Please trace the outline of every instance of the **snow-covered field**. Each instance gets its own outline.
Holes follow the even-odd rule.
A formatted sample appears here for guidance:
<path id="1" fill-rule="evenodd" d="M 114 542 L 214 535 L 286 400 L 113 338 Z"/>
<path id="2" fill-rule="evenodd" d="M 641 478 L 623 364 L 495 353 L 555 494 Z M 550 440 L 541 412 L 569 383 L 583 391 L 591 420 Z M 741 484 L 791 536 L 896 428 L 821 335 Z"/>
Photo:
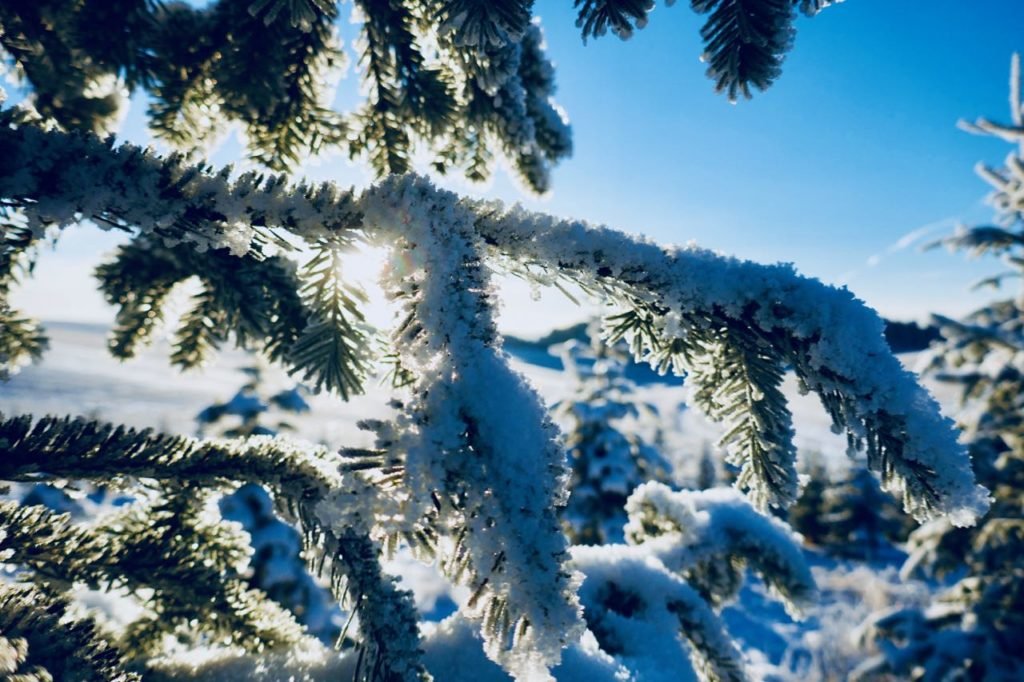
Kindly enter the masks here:
<path id="1" fill-rule="evenodd" d="M 49 323 L 51 347 L 42 363 L 25 368 L 8 383 L 0 384 L 0 411 L 5 413 L 64 414 L 92 416 L 137 427 L 150 427 L 187 435 L 195 432 L 195 414 L 212 402 L 229 398 L 245 379 L 238 369 L 253 363 L 249 355 L 227 348 L 203 370 L 182 373 L 168 365 L 169 344 L 161 339 L 135 359 L 121 363 L 106 352 L 104 328 L 97 325 Z M 364 394 L 346 403 L 326 395 L 311 397 L 312 412 L 292 419 L 303 438 L 336 446 L 358 446 L 366 444 L 368 438 L 355 427 L 358 420 L 386 415 L 390 389 L 371 379 Z M 686 389 L 658 384 L 639 387 L 636 398 L 658 406 L 670 453 L 686 464 L 698 454 L 703 443 L 716 441 L 720 428 L 683 406 Z M 817 451 L 830 456 L 844 451 L 845 440 L 831 432 L 828 418 L 814 396 L 799 396 L 793 382 L 787 382 L 786 390 L 794 414 L 798 445 L 802 451 Z M 573 382 L 562 372 L 512 358 L 513 365 L 525 374 L 549 404 L 572 394 Z M 270 389 L 291 385 L 284 373 L 268 372 Z"/>
<path id="2" fill-rule="evenodd" d="M 107 355 L 103 327 L 71 324 L 50 324 L 51 348 L 42 364 L 28 367 L 6 384 L 0 384 L 0 412 L 9 415 L 22 413 L 87 415 L 125 424 L 185 434 L 196 433 L 195 415 L 211 402 L 228 400 L 245 379 L 238 369 L 252 363 L 251 358 L 238 350 L 227 350 L 202 371 L 182 374 L 168 366 L 169 344 L 161 340 L 135 360 L 121 363 Z M 823 600 L 803 624 L 792 622 L 756 582 L 745 588 L 742 600 L 725 613 L 732 634 L 740 639 L 755 663 L 782 665 L 759 665 L 758 670 L 779 672 L 782 678 L 841 679 L 852 645 L 849 640 L 858 625 L 872 610 L 896 602 L 920 601 L 926 593 L 921 585 L 901 585 L 893 568 L 845 566 L 812 555 L 815 575 L 824 591 Z M 368 446 L 370 437 L 355 426 L 360 419 L 387 416 L 390 390 L 371 380 L 364 395 L 346 403 L 324 395 L 311 397 L 309 414 L 288 417 L 300 437 L 334 446 Z M 638 387 L 636 398 L 658 407 L 666 454 L 685 475 L 693 473 L 702 447 L 717 440 L 718 427 L 682 405 L 686 389 L 660 384 Z M 845 440 L 831 432 L 827 417 L 814 396 L 799 396 L 792 381 L 786 387 L 795 417 L 798 445 L 803 452 L 818 451 L 833 470 L 843 467 Z M 404 574 L 423 611 L 446 615 L 447 588 L 431 568 L 415 568 L 402 558 L 393 567 Z M 549 404 L 571 395 L 574 385 L 566 373 L 513 358 L 513 365 L 526 375 Z M 270 390 L 291 385 L 286 375 L 268 372 Z M 953 402 L 948 389 L 940 398 L 948 408 Z"/>

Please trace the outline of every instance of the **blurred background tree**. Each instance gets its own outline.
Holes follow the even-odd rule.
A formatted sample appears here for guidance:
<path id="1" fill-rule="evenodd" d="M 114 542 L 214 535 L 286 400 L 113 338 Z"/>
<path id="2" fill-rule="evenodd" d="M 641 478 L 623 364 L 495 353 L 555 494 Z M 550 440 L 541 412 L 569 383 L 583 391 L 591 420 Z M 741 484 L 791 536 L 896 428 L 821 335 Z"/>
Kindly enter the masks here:
<path id="1" fill-rule="evenodd" d="M 955 580 L 937 599 L 931 609 L 900 609 L 880 615 L 868 628 L 868 636 L 884 641 L 883 654 L 863 665 L 858 673 L 866 680 L 884 674 L 928 680 L 953 679 L 1014 680 L 1024 668 L 1024 548 L 1024 285 L 1014 296 L 993 301 L 959 321 L 937 316 L 945 341 L 934 348 L 929 371 L 939 380 L 960 386 L 963 405 L 959 420 L 964 428 L 977 477 L 994 496 L 990 512 L 976 528 L 958 528 L 938 519 L 911 533 L 910 556 L 903 572 L 908 575 L 919 572 Z M 995 136 L 1016 145 L 999 169 L 978 164 L 978 172 L 994 189 L 987 199 L 996 211 L 994 224 L 965 227 L 939 243 L 971 255 L 997 255 L 1008 269 L 977 284 L 1000 289 L 1004 282 L 1023 279 L 1024 273 L 1024 102 L 1021 98 L 1020 56 L 1013 55 L 1010 78 L 1010 121 L 1002 125 L 983 118 L 961 126 L 970 132 Z"/>

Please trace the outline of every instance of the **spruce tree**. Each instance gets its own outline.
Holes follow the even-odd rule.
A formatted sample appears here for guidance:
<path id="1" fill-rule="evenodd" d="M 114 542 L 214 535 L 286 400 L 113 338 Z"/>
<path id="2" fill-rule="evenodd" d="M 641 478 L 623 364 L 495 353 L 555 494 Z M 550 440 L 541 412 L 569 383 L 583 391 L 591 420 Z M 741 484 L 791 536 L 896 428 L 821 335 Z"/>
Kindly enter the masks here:
<path id="1" fill-rule="evenodd" d="M 0 109 L 0 366 L 9 373 L 46 352 L 41 327 L 9 306 L 8 293 L 43 241 L 90 223 L 134 236 L 97 274 L 105 296 L 118 310 L 109 345 L 115 357 L 129 358 L 154 337 L 171 291 L 188 279 L 200 285 L 174 336 L 171 363 L 189 370 L 229 342 L 257 352 L 318 388 L 346 398 L 360 391 L 375 361 L 388 360 L 398 384 L 388 418 L 363 423 L 377 437 L 374 447 L 335 452 L 277 435 L 201 440 L 130 429 L 83 418 L 7 416 L 0 419 L 0 481 L 85 480 L 131 489 L 138 501 L 112 516 L 78 521 L 35 507 L 3 502 L 0 539 L 6 562 L 19 567 L 28 586 L 2 595 L 5 657 L 28 671 L 78 669 L 89 679 L 169 676 L 175 654 L 204 647 L 253 658 L 255 669 L 302 668 L 315 647 L 291 615 L 245 581 L 246 537 L 221 520 L 213 503 L 220 491 L 255 482 L 270 489 L 276 509 L 302 532 L 309 562 L 329 578 L 334 596 L 356 615 L 355 650 L 325 660 L 361 680 L 429 680 L 425 653 L 444 642 L 421 637 L 411 596 L 383 571 L 381 560 L 403 544 L 471 593 L 460 614 L 473 624 L 488 658 L 519 679 L 546 680 L 559 663 L 603 669 L 611 680 L 646 658 L 614 625 L 632 619 L 639 631 L 679 632 L 692 641 L 697 670 L 708 679 L 738 679 L 743 670 L 700 604 L 735 592 L 737 552 L 758 565 L 795 602 L 809 595 L 794 565 L 769 550 L 777 535 L 728 503 L 712 515 L 663 493 L 664 513 L 640 512 L 639 550 L 624 550 L 629 588 L 610 580 L 599 552 L 569 548 L 555 510 L 565 503 L 568 473 L 558 433 L 537 393 L 508 365 L 494 321 L 493 263 L 540 284 L 572 282 L 614 307 L 603 323 L 609 344 L 624 338 L 636 357 L 688 376 L 696 405 L 727 426 L 726 445 L 752 505 L 786 507 L 798 491 L 791 416 L 779 385 L 789 369 L 820 398 L 836 425 L 915 517 L 969 524 L 988 506 L 950 421 L 887 349 L 881 320 L 849 293 L 797 275 L 788 265 L 762 266 L 695 248 L 666 248 L 613 230 L 453 195 L 415 174 L 390 175 L 360 192 L 250 171 L 215 170 L 181 153 L 167 157 L 88 133 L 111 114 L 112 100 L 95 96 L 106 73 L 151 91 L 154 125 L 187 153 L 230 120 L 245 124 L 253 158 L 278 167 L 342 136 L 352 152 L 366 153 L 379 172 L 407 170 L 409 139 L 441 141 L 455 128 L 470 147 L 445 148 L 443 159 L 475 164 L 489 134 L 537 189 L 567 139 L 548 101 L 552 74 L 521 4 L 449 2 L 412 12 L 408 3 L 361 3 L 370 97 L 357 114 L 343 123 L 307 95 L 332 57 L 326 43 L 336 6 L 319 0 L 219 1 L 199 10 L 180 3 L 57 1 L 0 5 L 3 43 L 36 91 L 26 107 Z M 743 78 L 747 58 L 771 66 L 795 3 L 722 0 L 694 5 L 710 11 L 709 50 Z M 341 253 L 365 245 L 387 247 L 391 264 L 380 285 L 401 312 L 383 344 L 363 322 L 361 293 L 340 272 Z M 140 601 L 141 615 L 120 632 L 71 614 L 71 588 L 76 584 L 123 590 Z M 416 45 L 423 32 L 455 66 L 433 67 Z M 457 107 L 447 107 L 436 84 L 452 68 Z M 43 635 L 54 628 L 84 651 L 75 658 Z M 659 585 L 657 600 L 635 599 L 645 585 Z"/>
<path id="2" fill-rule="evenodd" d="M 648 480 L 668 480 L 671 467 L 658 451 L 635 432 L 643 411 L 650 415 L 654 410 L 653 406 L 637 403 L 633 396 L 634 386 L 624 375 L 629 356 L 622 346 L 606 346 L 592 333 L 592 348 L 588 349 L 578 342 L 571 341 L 564 344 L 561 355 L 567 372 L 579 383 L 574 395 L 554 406 L 554 417 L 565 424 L 565 439 L 571 473 L 568 502 L 562 512 L 563 525 L 570 540 L 575 544 L 596 545 L 623 542 L 626 519 L 625 502 L 636 487 Z M 631 419 L 634 433 L 629 431 Z"/>
<path id="3" fill-rule="evenodd" d="M 825 534 L 817 539 L 817 543 L 830 553 L 839 557 L 864 561 L 890 561 L 900 556 L 895 546 L 905 541 L 911 529 L 911 522 L 901 511 L 896 503 L 882 491 L 874 475 L 865 468 L 855 468 L 837 485 L 824 490 L 821 521 L 825 528 Z"/>
<path id="4" fill-rule="evenodd" d="M 717 487 L 719 479 L 718 466 L 717 461 L 713 455 L 709 444 L 705 442 L 702 447 L 701 455 L 698 467 L 698 473 L 695 482 L 695 488 L 698 490 L 705 490 Z"/>
<path id="5" fill-rule="evenodd" d="M 825 498 L 829 485 L 828 473 L 818 454 L 804 459 L 806 480 L 796 501 L 789 510 L 788 521 L 794 529 L 803 536 L 805 542 L 816 547 L 824 547 L 830 526 L 825 519 Z"/>
<path id="6" fill-rule="evenodd" d="M 275 514 L 273 499 L 266 489 L 257 483 L 245 483 L 236 490 L 220 499 L 217 506 L 226 520 L 238 522 L 250 537 L 252 555 L 249 560 L 249 583 L 292 613 L 311 635 L 333 645 L 341 631 L 337 621 L 341 616 L 330 594 L 312 578 L 301 555 L 302 542 L 300 533 Z M 311 409 L 303 397 L 304 389 L 300 384 L 268 394 L 264 381 L 265 367 L 257 359 L 257 363 L 241 368 L 248 379 L 229 401 L 208 406 L 197 415 L 199 436 L 213 432 L 231 438 L 245 438 L 259 435 L 272 436 L 295 430 L 287 420 L 289 416 L 307 412 Z"/>
<path id="7" fill-rule="evenodd" d="M 960 385 L 965 409 L 961 415 L 979 480 L 988 485 L 994 499 L 988 516 L 975 529 L 956 528 L 942 521 L 933 521 L 911 534 L 911 557 L 903 570 L 907 574 L 922 571 L 941 577 L 952 576 L 957 581 L 937 597 L 932 608 L 925 610 L 905 609 L 879 615 L 868 628 L 869 635 L 884 642 L 883 655 L 864 664 L 859 672 L 866 680 L 884 672 L 924 680 L 969 679 L 997 680 L 1018 678 L 1024 667 L 1024 616 L 1024 404 L 1024 294 L 994 301 L 959 321 L 937 316 L 945 341 L 935 349 L 931 370 L 938 379 Z M 1010 268 L 979 284 L 1000 287 L 1004 280 L 1024 276 L 1024 212 L 1024 102 L 1021 98 L 1020 57 L 1013 55 L 1010 82 L 1010 123 L 1001 124 L 982 119 L 961 125 L 972 133 L 993 135 L 1016 145 L 1001 168 L 978 167 L 979 174 L 995 188 L 988 199 L 997 214 L 994 224 L 963 228 L 941 243 L 972 255 L 997 255 Z"/>

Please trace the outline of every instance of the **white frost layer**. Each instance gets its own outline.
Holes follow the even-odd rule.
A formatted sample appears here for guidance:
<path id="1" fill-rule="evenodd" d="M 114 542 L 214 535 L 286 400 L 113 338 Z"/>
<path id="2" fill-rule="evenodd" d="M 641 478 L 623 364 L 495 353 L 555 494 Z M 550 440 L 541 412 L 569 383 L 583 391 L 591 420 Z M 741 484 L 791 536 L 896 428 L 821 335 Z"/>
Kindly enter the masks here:
<path id="1" fill-rule="evenodd" d="M 789 265 L 766 266 L 721 256 L 699 248 L 665 248 L 620 232 L 493 203 L 459 200 L 414 176 L 387 179 L 357 198 L 330 185 L 290 187 L 279 178 L 263 180 L 251 174 L 230 181 L 230 169 L 217 174 L 186 165 L 180 157 L 164 160 L 127 145 L 117 148 L 96 139 L 25 127 L 0 132 L 10 162 L 0 172 L 0 194 L 23 207 L 31 226 L 41 229 L 48 224 L 67 225 L 88 217 L 130 229 L 196 242 L 198 248 L 226 247 L 239 254 L 255 226 L 263 240 L 274 227 L 311 241 L 326 236 L 354 240 L 363 229 L 392 244 L 403 239 L 410 226 L 420 231 L 420 254 L 437 249 L 441 235 L 412 222 L 430 217 L 437 225 L 453 216 L 464 222 L 467 210 L 476 215 L 473 226 L 455 228 L 465 236 L 527 267 L 550 269 L 592 285 L 613 283 L 665 312 L 655 331 L 667 338 L 677 338 L 688 326 L 709 319 L 742 322 L 783 346 L 808 389 L 841 404 L 841 421 L 856 441 L 875 444 L 881 453 L 871 464 L 883 473 L 887 489 L 903 495 L 905 508 L 921 521 L 945 514 L 957 525 L 969 525 L 988 508 L 987 491 L 975 485 L 965 449 L 958 444 L 952 422 L 942 417 L 935 401 L 895 359 L 883 340 L 881 319 L 845 289 L 837 289 L 797 275 Z M 386 200 L 415 186 L 418 197 Z M 360 207 L 373 218 L 359 222 Z M 453 291 L 454 301 L 466 293 Z"/>
<path id="2" fill-rule="evenodd" d="M 878 315 L 847 291 L 798 275 L 789 264 L 763 265 L 728 257 L 695 247 L 664 247 L 614 230 L 489 202 L 474 202 L 480 234 L 500 253 L 518 262 L 539 264 L 569 273 L 598 288 L 603 281 L 626 285 L 635 296 L 667 310 L 658 331 L 668 339 L 685 333 L 690 318 L 708 315 L 755 325 L 761 333 L 788 340 L 799 352 L 797 368 L 806 387 L 822 396 L 837 395 L 849 401 L 845 426 L 856 440 L 871 440 L 883 429 L 900 447 L 887 453 L 893 465 L 886 489 L 903 495 L 906 509 L 921 520 L 945 514 L 957 525 L 971 525 L 988 507 L 987 490 L 975 484 L 966 449 L 959 443 L 953 422 L 941 415 L 938 404 L 892 354 L 883 337 L 883 324 Z"/>
<path id="3" fill-rule="evenodd" d="M 353 679 L 358 655 L 351 651 L 341 654 L 324 647 L 313 650 L 272 653 L 261 656 L 221 650 L 198 650 L 178 657 L 159 660 L 146 678 L 155 682 L 186 680 L 197 682 L 236 682 L 243 679 L 258 682 L 334 682 Z M 485 656 L 477 627 L 456 613 L 441 623 L 429 624 L 423 634 L 424 662 L 435 680 L 446 682 L 511 682 L 512 678 L 500 667 Z M 561 664 L 553 670 L 554 678 L 560 682 L 626 682 L 636 679 L 611 657 L 600 651 L 592 635 L 587 634 L 579 643 L 572 645 L 565 650 Z"/>
<path id="4" fill-rule="evenodd" d="M 734 488 L 718 488 L 702 491 L 673 491 L 663 484 L 651 482 L 637 488 L 626 503 L 630 521 L 626 528 L 626 537 L 674 572 L 682 572 L 717 561 L 729 565 L 740 559 L 753 569 L 782 601 L 790 615 L 797 617 L 816 600 L 817 592 L 814 580 L 801 548 L 801 539 L 788 525 L 773 517 L 759 512 Z M 653 535 L 645 528 L 645 523 L 658 523 L 664 530 L 663 534 Z"/>

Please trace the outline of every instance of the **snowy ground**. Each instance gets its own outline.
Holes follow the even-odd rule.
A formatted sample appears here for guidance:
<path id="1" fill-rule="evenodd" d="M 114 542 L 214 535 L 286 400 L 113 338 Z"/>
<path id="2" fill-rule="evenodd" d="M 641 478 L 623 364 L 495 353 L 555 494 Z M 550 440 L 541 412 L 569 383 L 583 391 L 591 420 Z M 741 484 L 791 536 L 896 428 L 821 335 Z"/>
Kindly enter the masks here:
<path id="1" fill-rule="evenodd" d="M 121 363 L 108 356 L 102 327 L 70 324 L 49 324 L 52 346 L 43 363 L 25 369 L 8 383 L 0 385 L 0 413 L 65 414 L 86 415 L 136 426 L 186 434 L 195 433 L 195 415 L 211 402 L 228 400 L 245 378 L 237 369 L 252 363 L 246 354 L 231 349 L 202 371 L 182 374 L 168 367 L 168 344 L 162 341 L 132 361 Z M 782 678 L 809 680 L 841 679 L 853 650 L 851 639 L 858 625 L 872 610 L 888 604 L 918 602 L 927 595 L 920 585 L 901 585 L 893 568 L 848 566 L 811 556 L 818 584 L 824 589 L 822 604 L 802 624 L 791 622 L 756 582 L 744 589 L 742 601 L 726 613 L 731 631 L 757 661 L 782 665 Z M 371 381 L 365 394 L 345 404 L 328 396 L 313 396 L 311 413 L 290 418 L 301 437 L 333 446 L 361 446 L 369 444 L 369 436 L 355 428 L 358 420 L 386 415 L 390 390 Z M 698 456 L 705 444 L 716 441 L 719 428 L 682 405 L 686 389 L 653 383 L 639 388 L 636 397 L 658 407 L 667 455 L 676 461 L 684 475 L 694 472 Z M 819 452 L 834 471 L 844 466 L 845 440 L 831 432 L 828 419 L 814 396 L 799 396 L 792 381 L 787 384 L 801 452 Z M 400 558 L 395 567 L 417 591 L 420 610 L 442 618 L 454 606 L 441 579 L 430 569 Z M 513 359 L 513 364 L 526 375 L 549 403 L 567 397 L 573 389 L 572 381 L 560 371 Z M 270 372 L 269 388 L 290 386 L 287 377 Z M 953 403 L 949 391 L 939 397 L 947 407 Z"/>
<path id="2" fill-rule="evenodd" d="M 229 348 L 202 370 L 182 373 L 168 366 L 169 345 L 161 340 L 132 360 L 121 363 L 106 352 L 104 328 L 94 325 L 52 323 L 47 326 L 52 346 L 41 364 L 25 368 L 8 383 L 0 385 L 0 411 L 9 414 L 71 414 L 93 416 L 138 427 L 150 427 L 188 435 L 195 431 L 195 415 L 211 402 L 228 399 L 245 379 L 238 369 L 252 363 L 248 355 Z M 292 420 L 303 438 L 336 446 L 365 444 L 368 438 L 354 426 L 361 419 L 386 415 L 390 390 L 371 380 L 365 394 L 345 403 L 326 395 L 312 397 L 312 412 Z M 658 406 L 670 453 L 689 465 L 704 443 L 713 443 L 721 431 L 697 412 L 684 408 L 685 388 L 654 384 L 638 388 L 637 398 Z M 845 440 L 831 432 L 829 421 L 814 395 L 799 396 L 793 381 L 787 381 L 786 391 L 795 418 L 798 447 L 805 452 L 821 452 L 838 466 L 842 466 L 832 457 L 845 451 Z M 513 365 L 526 375 L 549 404 L 571 394 L 574 385 L 562 372 L 513 358 Z M 291 385 L 283 373 L 269 372 L 270 388 Z M 940 397 L 944 405 L 952 405 L 948 392 Z M 915 357 L 906 359 L 911 366 Z"/>

